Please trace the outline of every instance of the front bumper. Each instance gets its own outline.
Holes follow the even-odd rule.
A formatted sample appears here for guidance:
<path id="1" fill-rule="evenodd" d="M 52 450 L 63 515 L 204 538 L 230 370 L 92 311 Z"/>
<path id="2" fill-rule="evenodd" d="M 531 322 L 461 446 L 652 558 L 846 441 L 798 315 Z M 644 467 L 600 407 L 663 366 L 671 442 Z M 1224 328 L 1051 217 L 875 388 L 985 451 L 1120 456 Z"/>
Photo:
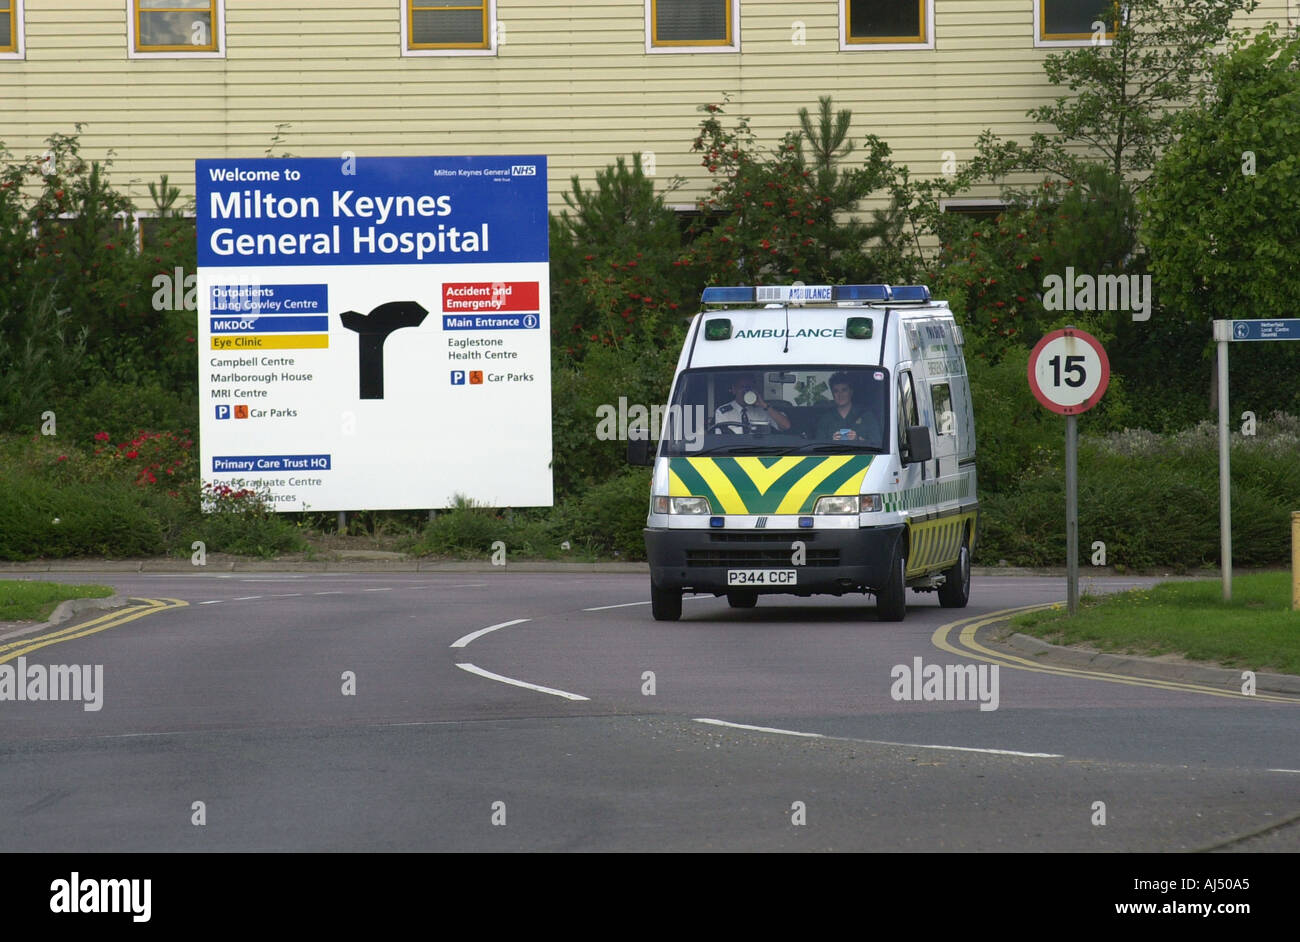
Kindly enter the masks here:
<path id="1" fill-rule="evenodd" d="M 653 585 L 659 588 L 717 593 L 728 592 L 727 574 L 730 569 L 796 569 L 798 582 L 793 586 L 745 586 L 761 594 L 843 594 L 847 592 L 874 591 L 882 586 L 889 575 L 889 565 L 904 529 L 901 524 L 855 529 L 808 529 L 769 531 L 713 529 L 676 529 L 646 528 L 644 532 Z M 802 541 L 806 548 L 805 565 L 795 566 L 792 562 L 795 541 Z"/>

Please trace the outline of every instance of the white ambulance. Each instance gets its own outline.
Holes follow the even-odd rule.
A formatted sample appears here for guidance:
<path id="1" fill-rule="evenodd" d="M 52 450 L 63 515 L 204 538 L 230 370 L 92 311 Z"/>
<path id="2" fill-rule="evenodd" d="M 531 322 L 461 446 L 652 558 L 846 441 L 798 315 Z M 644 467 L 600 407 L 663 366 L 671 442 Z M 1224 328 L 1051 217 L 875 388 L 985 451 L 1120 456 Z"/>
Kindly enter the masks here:
<path id="1" fill-rule="evenodd" d="M 760 595 L 873 593 L 879 620 L 901 621 L 906 615 L 906 590 L 937 593 L 940 606 L 960 608 L 967 604 L 977 516 L 974 421 L 961 332 L 945 302 L 931 300 L 926 286 L 822 286 L 708 287 L 683 345 L 660 441 L 631 441 L 627 460 L 655 468 L 645 538 L 651 570 L 652 612 L 657 621 L 681 618 L 683 592 L 724 594 L 733 608 L 752 608 Z"/>

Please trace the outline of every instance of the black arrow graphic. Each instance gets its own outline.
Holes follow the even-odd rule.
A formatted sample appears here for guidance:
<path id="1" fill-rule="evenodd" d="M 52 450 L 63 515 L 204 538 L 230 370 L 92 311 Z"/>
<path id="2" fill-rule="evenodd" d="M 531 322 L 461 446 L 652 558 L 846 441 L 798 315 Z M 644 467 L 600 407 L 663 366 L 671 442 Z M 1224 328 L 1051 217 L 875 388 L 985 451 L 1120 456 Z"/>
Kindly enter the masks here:
<path id="1" fill-rule="evenodd" d="M 383 345 L 389 334 L 401 328 L 419 326 L 429 312 L 415 301 L 396 302 L 387 302 L 376 307 L 366 316 L 354 311 L 343 312 L 339 316 L 344 327 L 359 333 L 359 398 L 364 399 L 384 399 L 384 376 Z"/>

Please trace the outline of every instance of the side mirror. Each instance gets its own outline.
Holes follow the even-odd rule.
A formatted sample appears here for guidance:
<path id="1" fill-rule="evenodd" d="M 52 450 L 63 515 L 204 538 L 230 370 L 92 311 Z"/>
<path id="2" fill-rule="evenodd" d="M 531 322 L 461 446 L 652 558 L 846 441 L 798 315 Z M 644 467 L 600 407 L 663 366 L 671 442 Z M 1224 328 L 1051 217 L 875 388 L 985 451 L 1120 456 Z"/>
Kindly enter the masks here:
<path id="1" fill-rule="evenodd" d="M 638 439 L 630 438 L 627 445 L 626 458 L 628 465 L 638 466 L 653 467 L 655 459 L 655 450 L 654 443 L 648 439 Z"/>
<path id="2" fill-rule="evenodd" d="M 905 457 L 906 463 L 913 463 L 929 461 L 933 458 L 933 442 L 929 426 L 919 425 L 907 427 L 906 434 L 907 453 Z"/>

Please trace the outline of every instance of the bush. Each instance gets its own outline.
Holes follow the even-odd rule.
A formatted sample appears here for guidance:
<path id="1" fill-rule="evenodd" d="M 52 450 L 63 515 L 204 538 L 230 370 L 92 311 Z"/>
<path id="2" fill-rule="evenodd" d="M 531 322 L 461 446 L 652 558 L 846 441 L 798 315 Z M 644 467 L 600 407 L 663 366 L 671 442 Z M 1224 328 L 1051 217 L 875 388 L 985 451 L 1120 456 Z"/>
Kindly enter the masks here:
<path id="1" fill-rule="evenodd" d="M 649 506 L 651 476 L 648 469 L 629 468 L 571 500 L 557 510 L 555 529 L 562 537 L 601 553 L 612 553 L 628 560 L 646 559 L 643 531 Z"/>
<path id="2" fill-rule="evenodd" d="M 1219 565 L 1217 430 L 1208 422 L 1184 432 L 1166 436 L 1135 430 L 1080 442 L 1079 517 L 1080 559 L 1089 560 L 1093 541 L 1105 542 L 1107 563 L 1132 569 L 1167 568 L 1182 570 Z M 1300 467 L 1294 458 L 1300 445 L 1300 420 L 1279 413 L 1261 425 L 1257 437 L 1232 437 L 1233 562 L 1245 566 L 1284 565 L 1289 558 L 1290 512 L 1300 508 Z M 1064 468 L 1058 461 L 1031 469 L 1010 492 L 982 497 L 979 556 L 985 563 L 1003 558 L 1015 565 L 1060 566 L 1065 561 Z"/>
<path id="3" fill-rule="evenodd" d="M 86 556 L 114 558 L 157 555 L 165 551 L 176 513 L 163 506 L 163 499 L 144 491 L 109 483 L 87 484 L 72 488 L 24 475 L 8 475 L 4 488 L 0 488 L 0 559 L 18 560 Z"/>

